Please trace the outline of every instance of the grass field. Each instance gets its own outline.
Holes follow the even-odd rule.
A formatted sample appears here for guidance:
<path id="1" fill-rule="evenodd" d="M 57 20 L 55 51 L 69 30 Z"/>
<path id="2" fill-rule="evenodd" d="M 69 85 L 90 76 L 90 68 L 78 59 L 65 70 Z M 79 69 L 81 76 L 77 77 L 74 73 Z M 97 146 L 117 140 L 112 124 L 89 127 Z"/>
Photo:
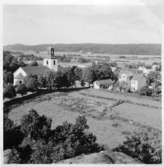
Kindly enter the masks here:
<path id="1" fill-rule="evenodd" d="M 74 122 L 76 118 L 80 115 L 85 115 L 88 121 L 89 131 L 93 132 L 97 137 L 99 143 L 106 145 L 111 149 L 116 147 L 123 142 L 126 136 L 130 134 L 135 131 L 150 131 L 153 133 L 158 133 L 158 138 L 161 138 L 161 111 L 160 102 L 155 101 L 148 99 L 143 100 L 135 97 L 124 97 L 124 100 L 128 98 L 129 103 L 118 103 L 118 100 L 123 99 L 123 96 L 111 94 L 112 93 L 102 91 L 96 92 L 98 91 L 92 89 L 90 90 L 85 90 L 74 92 L 66 93 L 58 92 L 40 96 L 34 99 L 29 100 L 18 106 L 12 109 L 10 113 L 9 112 L 9 117 L 13 120 L 18 124 L 22 116 L 26 114 L 31 107 L 37 110 L 39 114 L 43 115 L 43 114 L 52 119 L 52 127 L 54 127 L 61 124 L 65 121 Z"/>

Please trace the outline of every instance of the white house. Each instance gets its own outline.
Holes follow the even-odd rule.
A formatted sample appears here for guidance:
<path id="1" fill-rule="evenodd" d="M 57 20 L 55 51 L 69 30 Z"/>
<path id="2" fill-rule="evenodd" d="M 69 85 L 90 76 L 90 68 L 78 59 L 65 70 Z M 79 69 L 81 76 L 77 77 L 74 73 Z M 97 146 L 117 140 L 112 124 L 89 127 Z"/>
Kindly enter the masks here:
<path id="1" fill-rule="evenodd" d="M 146 79 L 143 74 L 139 74 L 135 73 L 134 75 L 133 73 L 133 76 L 130 81 L 130 90 L 133 92 L 139 91 L 142 87 L 146 86 Z"/>
<path id="2" fill-rule="evenodd" d="M 146 85 L 146 79 L 144 75 L 140 73 L 141 74 L 134 72 L 133 73 L 129 71 L 124 70 L 120 72 L 119 79 L 119 83 L 122 84 L 124 83 L 124 86 L 126 82 L 126 88 L 129 89 L 131 90 L 129 91 L 135 92 L 139 90 L 144 86 Z"/>
<path id="3" fill-rule="evenodd" d="M 93 82 L 93 88 L 96 89 L 104 88 L 110 90 L 113 88 L 113 84 L 114 82 L 110 79 L 105 79 L 103 80 L 98 80 Z"/>
<path id="4" fill-rule="evenodd" d="M 124 82 L 122 81 L 126 82 L 133 74 L 132 72 L 126 70 L 122 70 L 119 74 L 119 82 Z"/>
<path id="5" fill-rule="evenodd" d="M 138 71 L 142 72 L 146 77 L 152 70 L 153 72 L 153 69 L 151 68 L 147 68 L 144 66 L 139 66 L 138 69 Z"/>
<path id="6" fill-rule="evenodd" d="M 58 62 L 54 54 L 54 48 L 52 48 L 51 47 L 50 52 L 48 55 L 49 57 L 44 59 L 43 61 L 43 65 L 35 66 L 27 66 L 18 68 L 14 73 L 14 85 L 16 85 L 20 84 L 24 82 L 24 78 L 31 74 L 34 75 L 41 75 L 48 71 L 53 70 L 53 71 L 57 71 L 58 69 Z"/>

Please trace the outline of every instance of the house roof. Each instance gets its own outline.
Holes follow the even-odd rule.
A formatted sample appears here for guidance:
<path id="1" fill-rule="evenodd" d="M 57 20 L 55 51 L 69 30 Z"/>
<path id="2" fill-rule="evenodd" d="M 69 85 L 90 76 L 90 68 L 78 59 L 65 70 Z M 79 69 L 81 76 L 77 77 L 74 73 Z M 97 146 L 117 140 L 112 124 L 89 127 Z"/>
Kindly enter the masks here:
<path id="1" fill-rule="evenodd" d="M 17 79 L 23 79 L 25 77 L 20 73 L 16 76 L 14 77 Z"/>
<path id="2" fill-rule="evenodd" d="M 140 88 L 146 85 L 146 78 L 142 75 L 144 74 L 141 74 L 135 73 L 133 76 L 132 80 L 137 80 L 139 85 L 139 89 Z"/>
<path id="3" fill-rule="evenodd" d="M 51 70 L 47 67 L 39 65 L 40 66 L 30 66 L 22 67 L 22 68 L 27 74 L 28 75 L 32 74 L 33 75 L 40 75 L 48 71 L 49 71 Z"/>
<path id="4" fill-rule="evenodd" d="M 99 80 L 95 81 L 97 85 L 107 85 L 105 84 L 112 85 L 113 83 L 114 82 L 110 79 L 106 79 L 102 80 Z"/>
<path id="5" fill-rule="evenodd" d="M 133 75 L 133 72 L 126 70 L 121 70 L 120 73 L 120 75 L 125 74 L 129 76 Z"/>

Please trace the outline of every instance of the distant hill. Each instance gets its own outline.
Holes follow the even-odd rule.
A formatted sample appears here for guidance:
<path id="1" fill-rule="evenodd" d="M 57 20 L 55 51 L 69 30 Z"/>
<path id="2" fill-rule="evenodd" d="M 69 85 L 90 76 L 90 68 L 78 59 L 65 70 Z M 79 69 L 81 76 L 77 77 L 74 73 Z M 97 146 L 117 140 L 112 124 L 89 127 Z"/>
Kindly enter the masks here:
<path id="1" fill-rule="evenodd" d="M 160 55 L 161 53 L 161 45 L 159 44 L 99 44 L 89 43 L 85 43 L 83 44 L 48 44 L 32 45 L 28 45 L 18 44 L 8 45 L 4 46 L 4 50 L 20 52 L 27 52 L 31 51 L 35 52 L 39 52 L 47 50 L 48 47 L 54 47 L 56 52 L 80 52 L 78 51 L 86 52 L 99 53 L 116 54 L 125 55 L 123 54 L 138 55 Z"/>

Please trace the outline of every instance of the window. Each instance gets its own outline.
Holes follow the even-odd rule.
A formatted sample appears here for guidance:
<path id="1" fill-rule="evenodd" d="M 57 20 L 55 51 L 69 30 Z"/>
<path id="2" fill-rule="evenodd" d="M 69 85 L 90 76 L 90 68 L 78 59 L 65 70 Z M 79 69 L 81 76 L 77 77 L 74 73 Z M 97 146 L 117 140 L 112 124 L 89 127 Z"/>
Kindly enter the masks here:
<path id="1" fill-rule="evenodd" d="M 48 59 L 46 62 L 48 66 Z"/>
<path id="2" fill-rule="evenodd" d="M 54 59 L 54 61 L 54 66 L 56 63 Z"/>

